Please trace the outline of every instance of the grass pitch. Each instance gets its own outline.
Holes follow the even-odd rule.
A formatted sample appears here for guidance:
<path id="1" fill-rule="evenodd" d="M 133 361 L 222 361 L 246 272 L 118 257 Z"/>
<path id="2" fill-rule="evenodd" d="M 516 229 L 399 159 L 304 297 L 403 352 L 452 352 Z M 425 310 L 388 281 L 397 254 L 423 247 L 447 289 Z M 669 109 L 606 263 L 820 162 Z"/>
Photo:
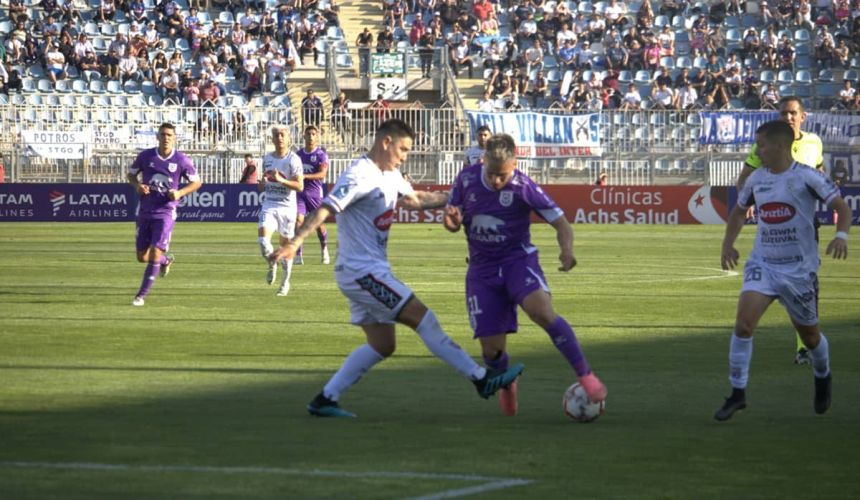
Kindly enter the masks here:
<path id="1" fill-rule="evenodd" d="M 747 408 L 725 424 L 711 418 L 727 392 L 727 350 L 741 278 L 718 270 L 722 227 L 576 226 L 577 268 L 567 275 L 556 271 L 557 248 L 551 228 L 541 224 L 533 229 L 557 310 L 572 322 L 592 366 L 609 387 L 607 414 L 592 424 L 576 424 L 562 415 L 561 397 L 574 375 L 542 331 L 521 315 L 521 331 L 508 340 L 513 360 L 527 364 L 520 386 L 520 416 L 501 417 L 495 400 L 481 401 L 470 384 L 429 354 L 413 332 L 401 327 L 397 354 L 368 373 L 341 401 L 360 418 L 347 421 L 310 418 L 303 408 L 364 336 L 350 324 L 346 303 L 334 286 L 331 266 L 321 266 L 315 240 L 306 245 L 306 265 L 295 268 L 290 297 L 278 299 L 267 285 L 253 224 L 179 223 L 171 251 L 178 257 L 169 277 L 157 281 L 143 309 L 130 307 L 144 268 L 134 260 L 134 224 L 0 224 L 0 498 L 385 498 L 715 498 L 859 498 L 860 482 L 860 252 L 852 249 L 848 262 L 825 259 L 820 273 L 822 325 L 831 342 L 835 401 L 828 415 L 813 414 L 811 368 L 792 365 L 794 337 L 783 309 L 774 304 L 757 330 Z M 439 226 L 395 225 L 389 251 L 396 272 L 437 314 L 445 329 L 469 352 L 479 358 L 478 344 L 470 336 L 463 295 L 466 250 L 462 234 L 450 235 Z M 754 231 L 747 227 L 738 242 L 742 255 L 749 251 Z M 828 241 L 832 226 L 821 231 Z"/>

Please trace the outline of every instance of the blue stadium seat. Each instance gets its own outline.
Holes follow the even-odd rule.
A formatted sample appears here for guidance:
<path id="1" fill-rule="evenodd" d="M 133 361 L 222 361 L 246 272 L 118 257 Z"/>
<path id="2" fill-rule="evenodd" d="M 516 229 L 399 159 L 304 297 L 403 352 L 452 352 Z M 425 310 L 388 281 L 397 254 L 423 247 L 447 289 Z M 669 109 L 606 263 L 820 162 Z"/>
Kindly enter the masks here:
<path id="1" fill-rule="evenodd" d="M 707 67 L 708 61 L 705 57 L 699 56 L 697 56 L 694 61 L 693 64 L 694 67 L 700 69 L 704 69 Z"/>
<path id="2" fill-rule="evenodd" d="M 762 83 L 772 83 L 776 81 L 776 78 L 774 72 L 770 70 L 762 70 L 759 78 Z"/>
<path id="3" fill-rule="evenodd" d="M 36 79 L 40 79 L 45 77 L 45 72 L 43 67 L 41 63 L 37 63 L 32 65 L 28 68 L 27 72 L 31 78 L 32 77 Z"/>
<path id="4" fill-rule="evenodd" d="M 37 94 L 32 94 L 27 97 L 27 102 L 29 105 L 36 106 L 40 106 L 43 104 L 43 100 L 41 95 Z"/>
<path id="5" fill-rule="evenodd" d="M 106 91 L 113 94 L 118 94 L 124 92 L 121 83 L 117 80 L 111 80 L 107 82 Z"/>
<path id="6" fill-rule="evenodd" d="M 61 106 L 62 102 L 60 96 L 56 94 L 53 94 L 46 96 L 45 103 L 50 106 Z"/>
<path id="7" fill-rule="evenodd" d="M 818 76 L 818 80 L 821 82 L 832 82 L 834 79 L 833 71 L 830 69 L 823 69 L 819 72 Z"/>
<path id="8" fill-rule="evenodd" d="M 53 83 L 48 79 L 44 78 L 38 81 L 37 86 L 37 91 L 44 93 L 50 93 L 54 91 Z"/>
<path id="9" fill-rule="evenodd" d="M 676 67 L 674 58 L 670 56 L 663 56 L 660 61 L 660 65 L 667 68 L 667 69 L 672 70 Z"/>
<path id="10" fill-rule="evenodd" d="M 128 80 L 123 86 L 123 91 L 129 94 L 136 94 L 141 91 L 139 83 L 133 80 Z"/>
<path id="11" fill-rule="evenodd" d="M 111 102 L 114 107 L 126 107 L 129 105 L 127 97 L 124 95 L 118 95 L 111 98 Z"/>
<path id="12" fill-rule="evenodd" d="M 812 96 L 812 87 L 808 85 L 800 85 L 794 87 L 795 95 L 802 98 L 808 98 Z"/>
<path id="13" fill-rule="evenodd" d="M 95 100 L 93 96 L 91 95 L 85 95 L 80 98 L 80 105 L 85 108 L 93 107 L 95 104 Z"/>
<path id="14" fill-rule="evenodd" d="M 668 17 L 669 16 L 663 15 L 657 15 L 655 19 L 654 20 L 654 26 L 661 28 L 664 26 L 671 26 L 671 22 Z"/>
<path id="15" fill-rule="evenodd" d="M 142 82 L 141 91 L 144 95 L 153 95 L 157 94 L 157 90 L 155 84 L 150 81 Z"/>
<path id="16" fill-rule="evenodd" d="M 793 82 L 794 78 L 792 72 L 789 70 L 780 70 L 777 76 L 777 83 L 789 83 Z"/>
<path id="17" fill-rule="evenodd" d="M 685 68 L 689 69 L 693 67 L 693 63 L 691 59 L 690 58 L 685 56 L 680 56 L 682 57 L 678 57 L 675 63 L 676 68 Z"/>
<path id="18" fill-rule="evenodd" d="M 77 93 L 84 93 L 88 92 L 88 87 L 86 81 L 81 79 L 77 79 L 72 82 L 72 90 Z"/>
<path id="19" fill-rule="evenodd" d="M 37 89 L 37 83 L 35 79 L 27 77 L 22 79 L 22 90 L 25 92 L 35 92 Z"/>
<path id="20" fill-rule="evenodd" d="M 795 90 L 793 86 L 789 84 L 781 84 L 778 88 L 779 94 L 782 96 L 786 96 L 795 95 Z"/>
<path id="21" fill-rule="evenodd" d="M 101 23 L 100 29 L 101 35 L 106 37 L 113 38 L 117 32 L 116 28 L 113 23 Z"/>
<path id="22" fill-rule="evenodd" d="M 353 64 L 352 60 L 349 54 L 338 54 L 336 57 L 336 66 L 339 68 L 352 68 Z"/>
<path id="23" fill-rule="evenodd" d="M 755 27 L 761 26 L 761 20 L 760 16 L 756 16 L 751 14 L 744 14 L 741 20 L 741 26 L 746 29 L 746 28 Z"/>
<path id="24" fill-rule="evenodd" d="M 91 93 L 98 94 L 104 93 L 105 91 L 104 85 L 102 81 L 98 80 L 92 80 L 89 85 L 89 89 Z"/>
<path id="25" fill-rule="evenodd" d="M 234 19 L 233 15 L 230 11 L 226 10 L 219 13 L 219 20 L 221 24 L 225 26 L 225 28 L 230 27 L 234 23 Z"/>
<path id="26" fill-rule="evenodd" d="M 83 73 L 83 80 L 87 82 L 88 83 L 91 81 L 96 80 L 100 80 L 101 76 L 100 72 L 92 70 L 85 70 Z"/>
<path id="27" fill-rule="evenodd" d="M 810 43 L 810 33 L 804 28 L 798 28 L 794 33 L 793 37 L 795 42 L 800 43 Z"/>
<path id="28" fill-rule="evenodd" d="M 760 66 L 760 64 L 757 58 L 753 57 L 749 57 L 745 59 L 743 64 L 744 68 L 752 68 L 757 70 Z"/>
<path id="29" fill-rule="evenodd" d="M 635 75 L 634 82 L 638 84 L 647 84 L 651 82 L 651 73 L 646 70 L 638 70 Z"/>
<path id="30" fill-rule="evenodd" d="M 843 81 L 848 80 L 853 82 L 857 80 L 860 76 L 860 72 L 857 71 L 859 70 L 854 69 L 850 69 L 845 72 L 843 76 Z"/>
<path id="31" fill-rule="evenodd" d="M 799 85 L 803 85 L 807 86 L 812 84 L 812 78 L 810 70 L 799 70 L 795 73 L 795 77 L 794 79 L 795 83 Z"/>

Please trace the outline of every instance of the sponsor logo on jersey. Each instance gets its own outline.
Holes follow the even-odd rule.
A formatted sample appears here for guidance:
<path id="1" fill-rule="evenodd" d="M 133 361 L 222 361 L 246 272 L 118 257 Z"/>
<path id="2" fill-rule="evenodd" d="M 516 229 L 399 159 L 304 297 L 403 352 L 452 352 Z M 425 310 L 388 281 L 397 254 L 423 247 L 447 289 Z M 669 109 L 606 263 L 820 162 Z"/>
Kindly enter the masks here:
<path id="1" fill-rule="evenodd" d="M 393 223 L 394 221 L 395 213 L 393 209 L 389 209 L 374 219 L 374 225 L 381 231 L 388 231 Z"/>
<path id="2" fill-rule="evenodd" d="M 777 224 L 789 221 L 794 217 L 796 210 L 793 206 L 780 202 L 771 202 L 763 204 L 759 208 L 759 218 L 765 222 L 771 224 Z"/>

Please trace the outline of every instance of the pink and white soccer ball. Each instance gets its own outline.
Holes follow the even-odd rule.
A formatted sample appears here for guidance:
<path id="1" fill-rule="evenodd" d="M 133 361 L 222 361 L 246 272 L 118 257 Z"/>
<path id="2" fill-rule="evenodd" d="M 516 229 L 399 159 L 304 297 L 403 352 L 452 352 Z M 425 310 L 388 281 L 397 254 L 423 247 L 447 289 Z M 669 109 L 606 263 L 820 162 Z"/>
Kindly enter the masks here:
<path id="1" fill-rule="evenodd" d="M 605 401 L 595 403 L 590 400 L 583 386 L 577 382 L 570 386 L 565 392 L 563 398 L 563 408 L 565 415 L 578 422 L 590 422 L 596 419 L 605 412 Z"/>

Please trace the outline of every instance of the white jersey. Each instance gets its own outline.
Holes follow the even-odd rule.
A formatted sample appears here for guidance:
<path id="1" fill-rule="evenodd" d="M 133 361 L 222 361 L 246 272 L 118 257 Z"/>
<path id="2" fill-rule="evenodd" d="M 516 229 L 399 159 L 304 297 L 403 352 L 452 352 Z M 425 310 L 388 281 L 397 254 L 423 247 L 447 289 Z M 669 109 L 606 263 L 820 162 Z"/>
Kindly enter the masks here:
<path id="1" fill-rule="evenodd" d="M 263 159 L 263 169 L 264 174 L 269 171 L 276 170 L 285 178 L 290 179 L 303 175 L 303 170 L 302 161 L 296 153 L 291 151 L 284 157 L 279 157 L 274 153 L 267 153 Z M 297 196 L 296 191 L 288 188 L 277 182 L 271 182 L 267 180 L 265 184 L 265 198 L 262 205 L 262 209 L 278 207 L 292 207 L 294 210 L 297 206 Z"/>
<path id="2" fill-rule="evenodd" d="M 786 275 L 805 277 L 817 271 L 820 263 L 814 227 L 816 200 L 828 205 L 841 194 L 835 184 L 822 173 L 805 165 L 793 162 L 789 169 L 776 175 L 766 168 L 757 169 L 750 176 L 739 193 L 738 204 L 742 209 L 756 204 L 758 208 L 758 219 L 756 240 L 750 258 L 760 262 L 767 267 Z"/>
<path id="3" fill-rule="evenodd" d="M 395 218 L 395 204 L 400 196 L 413 194 L 412 186 L 402 177 L 400 170 L 382 171 L 369 157 L 364 156 L 354 161 L 340 176 L 323 203 L 335 210 L 338 229 L 338 248 L 336 266 L 336 271 L 345 267 L 352 271 L 383 268 L 390 268 L 387 257 L 387 244 L 390 227 Z"/>
<path id="4" fill-rule="evenodd" d="M 467 148 L 465 152 L 465 160 L 466 166 L 470 166 L 479 163 L 483 163 L 483 161 L 485 150 L 476 145 L 474 145 Z"/>

